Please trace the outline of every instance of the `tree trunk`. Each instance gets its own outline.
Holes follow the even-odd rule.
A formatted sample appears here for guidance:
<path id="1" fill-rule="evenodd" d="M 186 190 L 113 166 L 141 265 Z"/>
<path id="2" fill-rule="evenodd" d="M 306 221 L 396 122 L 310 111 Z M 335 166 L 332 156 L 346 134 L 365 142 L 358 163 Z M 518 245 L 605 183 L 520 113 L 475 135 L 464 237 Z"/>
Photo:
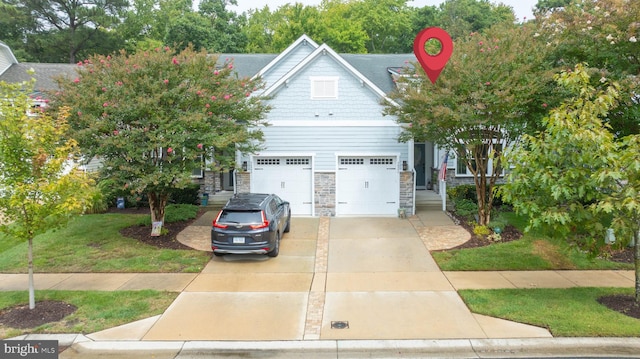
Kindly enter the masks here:
<path id="1" fill-rule="evenodd" d="M 165 213 L 165 209 L 167 202 L 168 198 L 168 194 L 163 193 L 149 192 L 148 195 L 150 211 L 152 224 L 155 223 L 160 223 L 160 229 L 164 226 Z"/>
<path id="2" fill-rule="evenodd" d="M 634 254 L 635 276 L 635 304 L 640 306 L 640 225 L 634 229 Z"/>
<path id="3" fill-rule="evenodd" d="M 28 283 L 29 301 L 29 309 L 35 309 L 35 290 L 33 268 L 33 239 L 29 237 L 28 242 L 28 277 L 29 285 Z"/>

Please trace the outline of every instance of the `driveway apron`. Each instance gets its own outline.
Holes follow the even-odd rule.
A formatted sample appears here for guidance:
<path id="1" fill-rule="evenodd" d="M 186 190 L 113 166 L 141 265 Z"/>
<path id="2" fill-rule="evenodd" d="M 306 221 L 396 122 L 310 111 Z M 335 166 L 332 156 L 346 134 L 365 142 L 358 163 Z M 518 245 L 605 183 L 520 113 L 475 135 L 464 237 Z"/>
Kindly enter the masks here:
<path id="1" fill-rule="evenodd" d="M 141 340 L 307 340 L 330 339 L 434 339 L 549 336 L 546 331 L 507 321 L 472 314 L 432 258 L 420 233 L 426 233 L 416 221 L 383 217 L 361 218 L 300 218 L 292 218 L 291 232 L 283 237 L 279 256 L 275 258 L 254 255 L 214 257 L 202 272 L 185 289 L 143 336 Z"/>

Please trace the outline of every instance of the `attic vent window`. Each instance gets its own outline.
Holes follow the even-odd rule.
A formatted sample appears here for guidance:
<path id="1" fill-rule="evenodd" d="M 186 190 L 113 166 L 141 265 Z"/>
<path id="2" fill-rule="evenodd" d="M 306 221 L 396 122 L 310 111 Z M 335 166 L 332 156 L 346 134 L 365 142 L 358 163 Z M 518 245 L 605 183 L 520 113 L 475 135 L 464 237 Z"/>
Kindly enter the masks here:
<path id="1" fill-rule="evenodd" d="M 338 99 L 338 77 L 310 77 L 311 87 L 311 99 Z"/>

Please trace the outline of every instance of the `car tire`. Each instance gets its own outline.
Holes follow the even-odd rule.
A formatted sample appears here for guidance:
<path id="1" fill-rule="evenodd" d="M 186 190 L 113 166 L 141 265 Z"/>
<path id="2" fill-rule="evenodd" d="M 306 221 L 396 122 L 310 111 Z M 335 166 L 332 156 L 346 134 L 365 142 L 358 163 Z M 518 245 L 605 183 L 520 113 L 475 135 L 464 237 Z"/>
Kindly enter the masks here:
<path id="1" fill-rule="evenodd" d="M 221 257 L 225 255 L 227 253 L 223 253 L 213 252 L 214 256 L 219 257 Z"/>
<path id="2" fill-rule="evenodd" d="M 289 233 L 290 231 L 291 218 L 291 214 L 289 211 L 289 215 L 287 221 L 286 227 L 284 229 L 284 233 Z"/>
<path id="3" fill-rule="evenodd" d="M 274 249 L 266 254 L 270 257 L 277 257 L 279 253 L 280 240 L 280 236 L 278 233 L 277 235 L 274 248 Z"/>

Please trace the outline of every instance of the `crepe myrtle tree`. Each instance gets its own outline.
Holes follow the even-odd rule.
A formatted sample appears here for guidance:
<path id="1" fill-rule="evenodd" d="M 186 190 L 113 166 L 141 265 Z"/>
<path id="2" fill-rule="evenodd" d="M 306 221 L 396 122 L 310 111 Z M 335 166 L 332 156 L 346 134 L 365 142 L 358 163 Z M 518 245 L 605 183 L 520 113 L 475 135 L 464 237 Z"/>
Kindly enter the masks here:
<path id="1" fill-rule="evenodd" d="M 11 238 L 27 242 L 29 309 L 35 309 L 35 297 L 33 273 L 33 241 L 37 235 L 64 226 L 72 216 L 84 210 L 91 198 L 94 190 L 93 182 L 85 173 L 74 166 L 74 158 L 78 153 L 77 142 L 66 138 L 68 127 L 67 118 L 68 111 L 61 109 L 55 118 L 32 108 L 33 101 L 26 95 L 32 91 L 34 81 L 10 84 L 0 81 L 0 213 L 3 217 L 0 229 Z"/>
<path id="2" fill-rule="evenodd" d="M 112 56 L 95 56 L 78 63 L 76 79 L 58 79 L 60 90 L 54 97 L 52 108 L 67 106 L 72 109 L 70 115 L 71 135 L 78 140 L 87 158 L 97 157 L 102 160 L 102 176 L 112 180 L 134 195 L 147 194 L 153 222 L 164 222 L 165 207 L 170 193 L 191 183 L 192 170 L 203 165 L 203 158 L 209 158 L 215 153 L 214 168 L 228 168 L 233 165 L 234 148 L 250 153 L 259 146 L 262 135 L 257 126 L 261 125 L 268 107 L 252 93 L 263 86 L 259 79 L 238 78 L 231 58 L 218 62 L 218 56 L 187 48 L 178 53 L 165 46 L 151 51 L 132 54 L 123 51 Z"/>
<path id="3" fill-rule="evenodd" d="M 399 78 L 398 90 L 390 95 L 396 103 L 386 103 L 385 113 L 397 116 L 397 121 L 405 128 L 399 140 L 431 141 L 441 147 L 455 152 L 458 161 L 462 161 L 473 177 L 477 194 L 479 225 L 486 225 L 490 220 L 495 185 L 502 173 L 501 151 L 525 132 L 535 127 L 545 108 L 548 97 L 545 88 L 552 80 L 552 75 L 545 60 L 546 48 L 534 35 L 534 27 L 530 24 L 518 26 L 505 22 L 486 30 L 483 34 L 473 33 L 456 40 L 452 56 L 435 84 L 428 81 L 422 67 L 406 68 L 405 76 Z M 427 53 L 434 55 L 440 51 L 433 51 L 431 40 L 427 42 Z"/>

